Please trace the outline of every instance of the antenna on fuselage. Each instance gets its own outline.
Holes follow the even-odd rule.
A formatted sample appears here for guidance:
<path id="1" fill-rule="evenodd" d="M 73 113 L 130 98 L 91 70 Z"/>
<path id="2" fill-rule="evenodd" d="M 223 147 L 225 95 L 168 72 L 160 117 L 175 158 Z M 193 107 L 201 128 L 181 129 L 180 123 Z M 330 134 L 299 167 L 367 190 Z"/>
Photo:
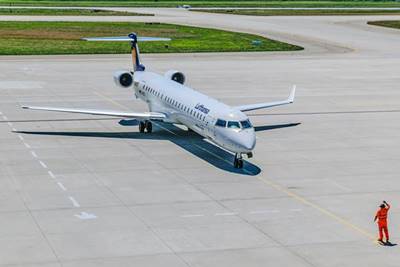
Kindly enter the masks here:
<path id="1" fill-rule="evenodd" d="M 150 37 L 138 37 L 136 33 L 131 33 L 127 36 L 111 37 L 100 37 L 82 38 L 82 40 L 91 41 L 129 41 L 131 45 L 131 49 L 133 68 L 134 71 L 145 71 L 145 67 L 142 63 L 141 65 L 140 59 L 139 48 L 137 42 L 140 41 L 168 41 L 172 40 L 170 38 Z"/>

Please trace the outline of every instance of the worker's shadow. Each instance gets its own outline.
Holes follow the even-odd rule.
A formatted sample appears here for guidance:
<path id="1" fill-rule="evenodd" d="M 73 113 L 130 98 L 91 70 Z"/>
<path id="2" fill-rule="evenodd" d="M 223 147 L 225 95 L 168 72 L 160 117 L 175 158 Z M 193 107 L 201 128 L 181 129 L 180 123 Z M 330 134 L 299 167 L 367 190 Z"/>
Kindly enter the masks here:
<path id="1" fill-rule="evenodd" d="M 48 131 L 18 131 L 18 133 L 40 135 L 63 136 L 102 138 L 136 139 L 153 140 L 168 140 L 199 158 L 220 169 L 230 172 L 243 175 L 248 175 L 252 176 L 257 175 L 261 172 L 260 168 L 249 161 L 244 159 L 244 165 L 242 169 L 233 168 L 234 155 L 208 142 L 202 137 L 194 132 L 182 129 L 174 125 L 156 122 L 158 123 L 154 123 L 152 134 L 135 132 L 94 132 L 70 131 L 66 132 Z M 301 123 L 294 123 L 290 124 L 285 124 L 255 127 L 255 131 L 262 131 L 295 126 L 299 125 Z M 118 124 L 125 126 L 135 126 L 139 123 L 135 120 L 121 120 Z"/>
<path id="2" fill-rule="evenodd" d="M 397 246 L 397 244 L 395 243 L 382 243 L 383 246 L 394 247 L 392 246 Z"/>

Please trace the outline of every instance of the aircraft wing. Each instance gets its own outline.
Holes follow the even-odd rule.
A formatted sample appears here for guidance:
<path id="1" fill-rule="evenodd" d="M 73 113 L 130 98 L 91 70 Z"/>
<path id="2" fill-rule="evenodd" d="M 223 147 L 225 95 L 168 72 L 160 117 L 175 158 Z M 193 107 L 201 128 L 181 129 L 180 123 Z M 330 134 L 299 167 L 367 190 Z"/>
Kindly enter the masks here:
<path id="1" fill-rule="evenodd" d="M 253 104 L 238 106 L 234 107 L 242 112 L 254 110 L 268 108 L 283 105 L 290 104 L 294 102 L 296 86 L 293 86 L 293 87 L 288 98 L 286 100 L 280 101 L 270 102 Z"/>
<path id="2" fill-rule="evenodd" d="M 73 113 L 77 113 L 95 115 L 100 115 L 116 117 L 130 118 L 145 119 L 165 119 L 166 115 L 162 113 L 152 112 L 141 112 L 143 113 L 137 112 L 116 111 L 108 110 L 85 109 L 65 108 L 48 107 L 28 106 L 22 106 L 23 109 L 39 110 L 48 111 L 60 112 Z"/>

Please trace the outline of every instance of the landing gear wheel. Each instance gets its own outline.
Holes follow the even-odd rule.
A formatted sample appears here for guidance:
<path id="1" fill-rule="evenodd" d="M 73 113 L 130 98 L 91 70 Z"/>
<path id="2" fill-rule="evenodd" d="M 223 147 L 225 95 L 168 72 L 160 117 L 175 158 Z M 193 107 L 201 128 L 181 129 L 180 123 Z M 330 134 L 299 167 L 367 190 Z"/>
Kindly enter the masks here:
<path id="1" fill-rule="evenodd" d="M 140 121 L 139 124 L 139 131 L 140 133 L 144 133 L 146 127 L 144 122 Z"/>
<path id="2" fill-rule="evenodd" d="M 234 168 L 240 169 L 243 168 L 243 160 L 241 154 L 237 154 L 235 155 L 234 164 Z"/>
<path id="3" fill-rule="evenodd" d="M 147 133 L 152 133 L 152 123 L 150 121 L 146 121 L 145 123 L 145 127 L 147 131 Z"/>
<path id="4" fill-rule="evenodd" d="M 243 161 L 244 160 L 240 159 L 238 161 L 238 168 L 241 169 L 243 168 Z"/>

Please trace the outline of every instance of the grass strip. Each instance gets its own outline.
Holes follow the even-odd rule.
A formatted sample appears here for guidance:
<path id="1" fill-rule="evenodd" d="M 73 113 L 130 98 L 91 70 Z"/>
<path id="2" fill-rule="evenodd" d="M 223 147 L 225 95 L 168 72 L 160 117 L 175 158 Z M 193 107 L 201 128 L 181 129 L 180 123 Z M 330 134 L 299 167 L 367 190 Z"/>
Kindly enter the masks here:
<path id="1" fill-rule="evenodd" d="M 0 22 L 0 55 L 38 55 L 61 54 L 117 54 L 130 52 L 129 44 L 124 42 L 88 42 L 79 39 L 84 37 L 107 36 L 124 36 L 131 32 L 136 32 L 140 36 L 152 36 L 173 38 L 171 42 L 146 42 L 140 43 L 141 53 L 176 53 L 199 52 L 221 52 L 254 51 L 290 51 L 301 50 L 301 47 L 269 39 L 254 35 L 213 29 L 193 27 L 169 24 L 151 23 L 107 22 Z"/>
<path id="2" fill-rule="evenodd" d="M 371 25 L 386 27 L 398 29 L 400 29 L 400 20 L 390 20 L 386 21 L 369 21 L 368 24 Z"/>
<path id="3" fill-rule="evenodd" d="M 351 10 L 335 9 L 324 10 L 320 9 L 306 10 L 298 9 L 294 10 L 288 9 L 251 9 L 190 9 L 190 11 L 206 12 L 211 13 L 231 14 L 238 15 L 264 16 L 312 16 L 335 15 L 393 15 L 400 14 L 400 10 L 359 10 L 355 9 Z"/>
<path id="4" fill-rule="evenodd" d="M 47 16 L 154 16 L 154 14 L 148 14 L 132 12 L 118 11 L 105 10 L 97 9 L 51 9 L 29 8 L 0 8 L 0 15 L 12 15 Z"/>
<path id="5" fill-rule="evenodd" d="M 400 2 L 396 1 L 389 1 L 381 0 L 371 1 L 355 0 L 351 1 L 347 0 L 333 0 L 329 1 L 313 0 L 304 1 L 294 0 L 279 1 L 273 0 L 266 0 L 262 1 L 258 0 L 233 0 L 229 1 L 223 0 L 191 0 L 187 1 L 171 0 L 11 0 L 0 0 L 0 5 L 5 6 L 9 5 L 16 6 L 85 6 L 90 7 L 94 6 L 101 7 L 99 6 L 142 7 L 176 7 L 182 5 L 189 5 L 193 7 L 400 7 Z"/>

